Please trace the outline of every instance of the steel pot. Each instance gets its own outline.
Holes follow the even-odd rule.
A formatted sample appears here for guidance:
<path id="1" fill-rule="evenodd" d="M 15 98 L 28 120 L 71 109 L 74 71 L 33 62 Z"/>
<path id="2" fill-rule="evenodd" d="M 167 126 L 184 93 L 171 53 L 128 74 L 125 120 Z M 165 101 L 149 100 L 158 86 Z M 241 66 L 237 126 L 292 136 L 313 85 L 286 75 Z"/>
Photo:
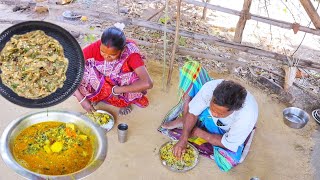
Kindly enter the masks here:
<path id="1" fill-rule="evenodd" d="M 66 180 L 73 179 L 81 179 L 89 175 L 95 171 L 104 161 L 106 157 L 107 151 L 107 140 L 105 134 L 102 129 L 86 117 L 79 113 L 72 112 L 66 111 L 43 111 L 30 114 L 19 118 L 13 121 L 7 126 L 2 135 L 1 139 L 1 143 L 0 147 L 1 155 L 4 161 L 9 167 L 22 176 L 28 179 L 36 180 L 41 179 Z M 47 122 L 49 121 L 55 121 L 67 123 L 72 123 L 76 125 L 81 131 L 92 138 L 93 146 L 94 149 L 92 158 L 91 159 L 87 166 L 79 171 L 70 174 L 60 175 L 48 175 L 40 174 L 31 171 L 25 168 L 18 163 L 13 156 L 12 152 L 13 142 L 15 138 L 23 130 L 31 125 L 43 122 Z"/>

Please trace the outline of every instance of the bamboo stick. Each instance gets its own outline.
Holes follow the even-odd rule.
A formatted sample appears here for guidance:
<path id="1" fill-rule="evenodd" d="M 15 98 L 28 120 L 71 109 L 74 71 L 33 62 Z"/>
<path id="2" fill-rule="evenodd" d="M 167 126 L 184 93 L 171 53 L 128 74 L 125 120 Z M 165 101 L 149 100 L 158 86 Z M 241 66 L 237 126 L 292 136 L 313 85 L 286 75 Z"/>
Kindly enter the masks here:
<path id="1" fill-rule="evenodd" d="M 162 90 L 164 90 L 165 92 L 166 88 L 165 76 L 166 74 L 166 58 L 168 41 L 167 40 L 167 23 L 168 11 L 169 1 L 171 0 L 166 0 L 165 5 L 165 23 L 164 28 L 165 28 L 163 32 L 164 32 L 164 36 L 163 39 L 164 37 L 163 46 L 163 64 L 162 81 Z"/>
<path id="2" fill-rule="evenodd" d="M 169 68 L 168 76 L 167 81 L 167 85 L 166 87 L 167 91 L 170 86 L 171 79 L 172 77 L 173 65 L 175 57 L 176 50 L 177 44 L 178 46 L 179 35 L 180 21 L 181 5 L 181 0 L 178 0 L 177 3 L 177 9 L 176 26 L 175 35 L 173 47 L 171 55 L 171 58 Z"/>

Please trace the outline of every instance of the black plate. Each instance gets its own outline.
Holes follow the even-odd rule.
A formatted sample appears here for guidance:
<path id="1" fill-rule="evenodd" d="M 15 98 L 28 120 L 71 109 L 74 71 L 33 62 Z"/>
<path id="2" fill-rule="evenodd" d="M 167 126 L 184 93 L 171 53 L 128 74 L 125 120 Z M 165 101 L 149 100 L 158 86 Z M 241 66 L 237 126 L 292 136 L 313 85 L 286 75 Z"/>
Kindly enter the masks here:
<path id="1" fill-rule="evenodd" d="M 47 35 L 52 37 L 56 39 L 62 45 L 64 49 L 64 53 L 65 57 L 69 60 L 68 68 L 66 74 L 66 79 L 62 88 L 57 89 L 57 91 L 43 98 L 39 99 L 29 99 L 19 96 L 10 89 L 3 84 L 0 77 L 0 94 L 5 98 L 11 102 L 17 105 L 30 108 L 43 108 L 52 106 L 62 102 L 72 95 L 78 87 L 82 79 L 84 71 L 84 59 L 81 47 L 73 36 L 67 31 L 61 27 L 57 25 L 50 23 L 42 21 L 29 21 L 21 23 L 11 26 L 0 34 L 0 52 L 4 47 L 5 45 L 10 39 L 13 35 L 24 34 L 28 32 L 36 30 L 40 30 L 44 31 Z"/>
<path id="2" fill-rule="evenodd" d="M 315 109 L 317 110 L 312 111 L 312 115 L 315 120 L 319 125 L 320 123 L 320 117 L 319 112 L 320 114 L 320 109 Z"/>

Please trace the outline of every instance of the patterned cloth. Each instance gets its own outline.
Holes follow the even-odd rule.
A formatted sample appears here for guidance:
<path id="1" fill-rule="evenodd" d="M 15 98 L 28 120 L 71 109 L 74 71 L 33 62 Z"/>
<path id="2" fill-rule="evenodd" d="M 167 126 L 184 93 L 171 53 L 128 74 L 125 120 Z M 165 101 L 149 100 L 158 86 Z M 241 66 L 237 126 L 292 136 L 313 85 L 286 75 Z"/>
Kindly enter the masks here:
<path id="1" fill-rule="evenodd" d="M 179 90 L 179 94 L 180 98 L 185 92 L 189 92 L 188 93 L 190 97 L 194 97 L 197 91 L 198 92 L 199 91 L 203 84 L 211 80 L 211 79 L 208 75 L 207 71 L 196 61 L 190 61 L 186 63 L 185 64 L 180 70 L 180 75 Z M 189 91 L 191 90 L 191 87 L 193 91 Z"/>
<path id="2" fill-rule="evenodd" d="M 139 50 L 136 45 L 132 42 L 128 42 L 125 47 L 121 54 L 119 59 L 111 62 L 105 61 L 98 61 L 93 58 L 87 59 L 85 66 L 85 70 L 83 79 L 79 87 L 79 91 L 84 95 L 92 102 L 98 102 L 102 101 L 115 106 L 120 107 L 125 107 L 131 104 L 135 104 L 140 107 L 144 107 L 148 106 L 148 99 L 144 96 L 147 92 L 124 93 L 118 96 L 113 96 L 111 90 L 114 85 L 121 86 L 129 85 L 138 80 L 139 78 L 134 71 L 127 72 L 124 65 L 126 62 L 130 54 L 135 53 L 139 54 Z"/>
<path id="3" fill-rule="evenodd" d="M 217 146 L 213 146 L 207 142 L 203 139 L 198 137 L 189 138 L 189 142 L 191 143 L 199 150 L 200 154 L 204 156 L 214 160 L 218 166 L 222 171 L 228 171 L 235 166 L 243 161 L 247 154 L 249 150 L 252 140 L 255 129 L 246 140 L 243 145 L 239 146 L 237 152 L 233 152 L 227 149 L 222 148 Z M 180 81 L 179 90 L 181 94 L 187 93 L 192 99 L 205 83 L 211 80 L 206 70 L 201 67 L 200 63 L 194 61 L 190 61 L 185 64 L 180 71 Z M 209 112 L 209 108 L 208 108 L 200 114 L 198 118 L 197 126 L 202 129 L 213 134 L 218 134 L 222 135 L 226 132 L 215 125 Z M 174 120 L 182 114 L 183 108 L 183 98 L 181 98 L 178 104 L 169 111 L 165 117 L 162 123 L 169 122 Z M 182 129 L 175 128 L 171 130 L 165 129 L 160 126 L 158 129 L 158 131 L 174 140 L 178 140 L 182 134 Z"/>

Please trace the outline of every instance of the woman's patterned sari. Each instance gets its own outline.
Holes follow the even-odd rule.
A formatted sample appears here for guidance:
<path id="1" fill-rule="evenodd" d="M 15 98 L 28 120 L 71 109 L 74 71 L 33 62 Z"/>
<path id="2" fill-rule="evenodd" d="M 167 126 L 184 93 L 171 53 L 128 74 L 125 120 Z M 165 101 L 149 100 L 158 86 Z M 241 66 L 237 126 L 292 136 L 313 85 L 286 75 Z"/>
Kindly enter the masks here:
<path id="1" fill-rule="evenodd" d="M 140 54 L 138 49 L 136 45 L 132 42 L 127 42 L 125 47 L 121 54 L 119 59 L 111 62 L 105 61 L 98 61 L 93 58 L 86 60 L 84 76 L 82 81 L 79 87 L 79 91 L 84 95 L 92 102 L 98 102 L 102 101 L 109 104 L 113 105 L 117 107 L 125 107 L 131 104 L 135 104 L 140 107 L 144 107 L 148 106 L 148 99 L 144 96 L 147 92 L 134 92 L 124 93 L 115 97 L 112 93 L 111 90 L 113 86 L 122 86 L 129 85 L 138 80 L 139 78 L 134 71 L 130 71 L 128 66 L 126 62 L 130 54 L 136 53 Z"/>

